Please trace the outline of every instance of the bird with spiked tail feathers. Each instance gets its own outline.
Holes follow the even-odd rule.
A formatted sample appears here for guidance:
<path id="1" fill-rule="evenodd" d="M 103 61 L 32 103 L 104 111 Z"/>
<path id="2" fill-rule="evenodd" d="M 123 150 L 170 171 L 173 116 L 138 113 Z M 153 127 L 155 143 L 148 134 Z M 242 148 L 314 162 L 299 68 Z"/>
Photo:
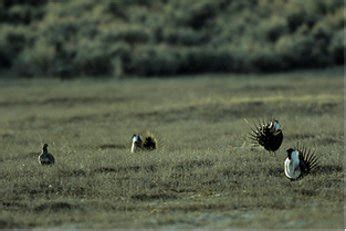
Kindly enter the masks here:
<path id="1" fill-rule="evenodd" d="M 157 140 L 153 134 L 150 132 L 146 131 L 141 133 L 133 135 L 131 141 L 132 141 L 131 145 L 131 149 L 130 149 L 132 153 L 142 150 L 151 151 L 157 149 Z"/>
<path id="2" fill-rule="evenodd" d="M 252 129 L 251 127 L 250 137 L 249 137 L 254 144 L 262 146 L 264 149 L 270 152 L 274 152 L 278 150 L 280 147 L 282 143 L 283 139 L 283 133 L 279 121 L 275 119 L 273 119 L 268 123 L 264 122 L 266 121 L 258 122 L 257 126 L 256 123 Z"/>
<path id="3" fill-rule="evenodd" d="M 42 165 L 51 165 L 55 163 L 55 159 L 53 155 L 52 154 L 48 152 L 48 144 L 44 144 L 42 148 L 42 151 L 38 158 L 39 163 Z"/>
<path id="4" fill-rule="evenodd" d="M 286 150 L 287 156 L 284 163 L 284 170 L 286 177 L 292 180 L 296 180 L 301 178 L 308 174 L 317 167 L 318 163 L 318 161 L 314 151 L 308 149 L 303 146 L 296 145 L 296 147 L 292 148 L 290 148 Z"/>

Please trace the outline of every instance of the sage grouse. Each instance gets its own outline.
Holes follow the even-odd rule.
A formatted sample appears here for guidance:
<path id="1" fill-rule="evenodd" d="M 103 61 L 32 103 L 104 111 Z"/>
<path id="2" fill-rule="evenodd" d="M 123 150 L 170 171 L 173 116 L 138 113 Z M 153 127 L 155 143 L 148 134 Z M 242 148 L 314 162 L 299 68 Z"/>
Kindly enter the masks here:
<path id="1" fill-rule="evenodd" d="M 147 132 L 147 133 L 143 135 L 141 134 L 134 134 L 132 137 L 131 152 L 133 153 L 140 150 L 146 150 L 150 151 L 156 149 L 157 149 L 157 141 L 156 139 L 151 133 Z"/>
<path id="2" fill-rule="evenodd" d="M 273 119 L 270 123 L 263 123 L 258 125 L 251 129 L 250 135 L 250 139 L 256 144 L 258 144 L 262 146 L 266 150 L 272 152 L 274 152 L 279 149 L 282 143 L 283 139 L 283 133 L 281 129 L 281 126 L 278 120 Z"/>
<path id="3" fill-rule="evenodd" d="M 307 148 L 303 147 L 299 148 L 290 148 L 286 150 L 287 154 L 287 158 L 285 159 L 284 166 L 284 170 L 286 177 L 292 180 L 295 180 L 300 178 L 310 173 L 317 165 L 317 159 L 315 155 L 315 151 L 308 150 Z"/>
<path id="4" fill-rule="evenodd" d="M 51 165 L 55 163 L 55 161 L 54 156 L 50 153 L 48 151 L 48 144 L 44 144 L 42 148 L 42 152 L 39 156 L 38 159 L 40 164 L 43 165 Z"/>

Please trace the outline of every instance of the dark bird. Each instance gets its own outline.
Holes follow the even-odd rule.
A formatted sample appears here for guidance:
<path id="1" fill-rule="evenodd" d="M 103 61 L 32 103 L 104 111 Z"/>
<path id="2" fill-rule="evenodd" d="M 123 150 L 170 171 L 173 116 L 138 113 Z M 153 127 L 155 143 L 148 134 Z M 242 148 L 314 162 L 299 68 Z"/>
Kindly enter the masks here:
<path id="1" fill-rule="evenodd" d="M 263 123 L 258 125 L 251 129 L 250 135 L 250 139 L 255 143 L 253 144 L 258 144 L 263 147 L 266 151 L 274 152 L 279 149 L 282 143 L 283 139 L 283 133 L 281 129 L 281 126 L 278 120 L 273 119 L 270 123 Z"/>
<path id="2" fill-rule="evenodd" d="M 48 144 L 44 144 L 42 148 L 42 153 L 39 155 L 38 160 L 41 165 L 51 165 L 55 163 L 55 161 L 54 156 L 50 153 L 48 151 Z"/>
<path id="3" fill-rule="evenodd" d="M 156 139 L 151 133 L 147 132 L 144 134 L 134 134 L 132 137 L 131 152 L 133 153 L 139 150 L 146 150 L 150 151 L 156 149 L 157 149 L 157 141 Z"/>
<path id="4" fill-rule="evenodd" d="M 315 151 L 312 151 L 304 147 L 298 147 L 296 148 L 290 148 L 286 150 L 287 156 L 284 163 L 284 169 L 286 177 L 287 177 L 292 180 L 296 180 L 308 174 L 314 169 L 315 169 L 318 163 L 317 158 L 315 155 Z"/>

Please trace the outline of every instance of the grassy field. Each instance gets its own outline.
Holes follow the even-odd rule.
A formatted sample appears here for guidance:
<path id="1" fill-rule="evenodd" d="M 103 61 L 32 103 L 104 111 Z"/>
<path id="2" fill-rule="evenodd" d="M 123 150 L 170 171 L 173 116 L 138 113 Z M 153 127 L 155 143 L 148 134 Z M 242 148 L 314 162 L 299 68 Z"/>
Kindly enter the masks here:
<path id="1" fill-rule="evenodd" d="M 29 228 L 33 227 L 82 228 L 232 228 L 344 228 L 343 218 L 344 188 L 343 177 L 344 130 L 343 113 L 343 69 L 320 70 L 256 76 L 252 75 L 207 75 L 195 77 L 160 79 L 99 80 L 83 79 L 68 81 L 38 79 L 32 80 L 0 80 L 0 228 Z M 316 147 L 321 164 L 316 171 L 299 181 L 291 182 L 283 174 L 283 164 L 286 149 L 298 142 L 312 148 Z M 251 121 L 258 118 L 269 119 L 273 116 L 281 122 L 285 136 L 283 144 L 276 156 L 256 147 L 252 147 L 246 137 L 250 127 L 244 119 Z M 149 130 L 156 134 L 159 141 L 159 150 L 130 154 L 130 139 L 133 134 L 143 130 Z M 50 152 L 54 154 L 57 161 L 56 165 L 51 167 L 39 166 L 37 156 L 43 143 L 48 143 Z"/>

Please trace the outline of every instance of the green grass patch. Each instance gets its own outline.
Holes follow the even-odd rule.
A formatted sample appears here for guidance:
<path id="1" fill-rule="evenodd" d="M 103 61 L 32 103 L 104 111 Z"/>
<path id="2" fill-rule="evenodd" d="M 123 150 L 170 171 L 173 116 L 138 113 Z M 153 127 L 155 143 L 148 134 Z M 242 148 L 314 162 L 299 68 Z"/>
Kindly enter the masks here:
<path id="1" fill-rule="evenodd" d="M 0 80 L 0 186 L 0 228 L 7 228 L 142 228 L 230 228 L 343 228 L 343 155 L 344 151 L 343 110 L 343 69 L 331 69 L 324 71 L 309 71 L 287 74 L 251 76 L 235 75 L 204 75 L 197 78 L 112 80 L 98 81 L 88 79 L 65 82 L 38 79 L 28 80 Z M 256 147 L 252 147 L 246 137 L 250 127 L 244 120 L 252 121 L 258 118 L 269 119 L 274 115 L 283 125 L 284 141 L 276 156 Z M 298 142 L 312 148 L 316 147 L 320 163 L 316 171 L 299 181 L 293 182 L 284 177 L 283 166 L 286 148 L 293 146 Z M 132 134 L 146 129 L 152 131 L 158 138 L 159 150 L 130 154 L 130 141 Z M 42 143 L 48 143 L 50 152 L 54 154 L 57 162 L 54 166 L 40 166 L 37 159 Z"/>

